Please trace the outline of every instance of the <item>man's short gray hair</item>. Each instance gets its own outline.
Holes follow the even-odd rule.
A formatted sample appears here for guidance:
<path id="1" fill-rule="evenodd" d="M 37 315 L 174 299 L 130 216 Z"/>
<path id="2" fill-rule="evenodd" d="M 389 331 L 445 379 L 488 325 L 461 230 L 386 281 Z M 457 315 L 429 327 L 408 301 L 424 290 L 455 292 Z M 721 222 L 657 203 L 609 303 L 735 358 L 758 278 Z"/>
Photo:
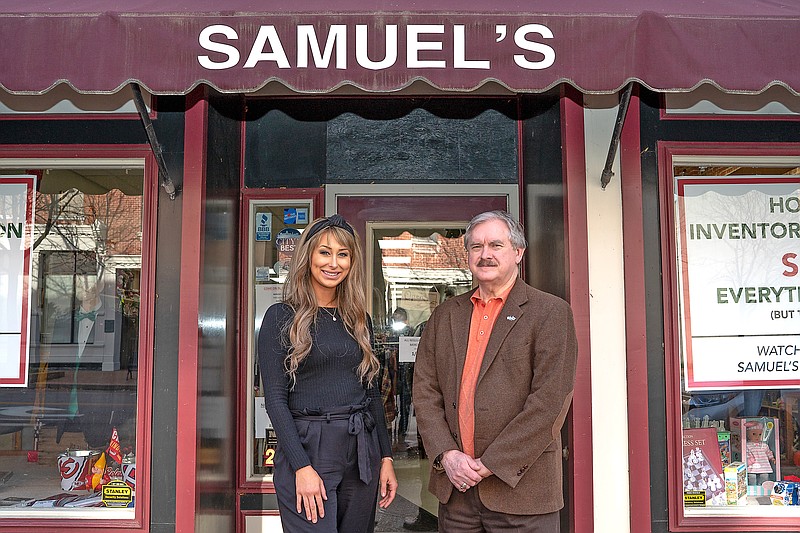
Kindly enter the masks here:
<path id="1" fill-rule="evenodd" d="M 493 220 L 499 220 L 505 223 L 509 230 L 509 239 L 512 245 L 516 249 L 522 249 L 527 248 L 527 242 L 525 237 L 524 230 L 519 222 L 512 217 L 508 212 L 500 210 L 495 210 L 481 213 L 475 216 L 467 225 L 464 240 L 465 247 L 468 249 L 473 231 L 475 227 L 485 222 Z"/>

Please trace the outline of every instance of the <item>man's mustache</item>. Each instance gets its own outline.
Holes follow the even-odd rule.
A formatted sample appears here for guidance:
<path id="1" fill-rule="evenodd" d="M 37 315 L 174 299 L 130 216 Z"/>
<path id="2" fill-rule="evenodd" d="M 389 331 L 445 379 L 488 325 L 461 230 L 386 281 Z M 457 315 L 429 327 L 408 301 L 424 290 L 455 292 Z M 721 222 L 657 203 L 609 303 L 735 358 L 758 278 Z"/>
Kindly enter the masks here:
<path id="1" fill-rule="evenodd" d="M 497 263 L 491 260 L 485 259 L 480 259 L 478 263 L 477 264 L 478 267 L 493 267 L 498 266 Z"/>

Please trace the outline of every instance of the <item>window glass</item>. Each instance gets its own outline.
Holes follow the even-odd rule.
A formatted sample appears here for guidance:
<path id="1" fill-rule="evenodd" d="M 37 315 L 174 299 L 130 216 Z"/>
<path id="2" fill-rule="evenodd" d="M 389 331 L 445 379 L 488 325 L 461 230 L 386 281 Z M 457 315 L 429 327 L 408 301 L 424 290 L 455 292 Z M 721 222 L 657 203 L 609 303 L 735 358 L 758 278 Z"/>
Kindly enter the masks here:
<path id="1" fill-rule="evenodd" d="M 79 318 L 76 312 L 87 292 L 98 283 L 96 268 L 97 262 L 94 252 L 58 251 L 43 251 L 41 255 L 42 287 L 42 343 L 67 344 L 77 342 L 78 334 Z M 94 328 L 90 329 L 85 340 L 87 344 L 92 344 L 94 339 Z"/>
<path id="2" fill-rule="evenodd" d="M 245 187 L 291 188 L 318 187 L 333 183 L 492 183 L 517 184 L 518 178 L 516 99 L 457 99 L 405 98 L 401 100 L 351 99 L 334 100 L 249 99 L 247 104 Z"/>
<path id="3" fill-rule="evenodd" d="M 381 363 L 379 381 L 387 428 L 392 446 L 395 470 L 399 484 L 397 497 L 387 510 L 378 512 L 376 532 L 396 531 L 399 525 L 405 530 L 420 531 L 436 531 L 438 526 L 438 501 L 427 489 L 430 460 L 418 432 L 413 404 L 413 378 L 417 344 L 431 314 L 439 304 L 472 288 L 472 278 L 463 239 L 465 223 L 438 224 L 428 222 L 370 223 L 367 230 L 368 246 L 368 264 L 372 268 L 368 274 L 372 296 L 372 313 L 375 342 L 375 353 Z M 398 515 L 405 517 L 402 522 L 397 519 Z"/>
<path id="4" fill-rule="evenodd" d="M 800 507 L 786 509 L 800 485 L 800 443 L 798 439 L 798 400 L 800 396 L 800 259 L 800 179 L 797 166 L 694 165 L 674 166 L 676 265 L 681 373 L 681 459 L 674 464 L 682 482 L 684 516 L 732 515 L 741 516 L 800 516 Z"/>
<path id="5" fill-rule="evenodd" d="M 248 351 L 252 395 L 247 402 L 248 419 L 252 421 L 248 426 L 248 479 L 265 481 L 270 479 L 273 471 L 273 462 L 277 440 L 264 406 L 263 390 L 256 353 L 256 341 L 264 314 L 270 305 L 282 301 L 283 284 L 287 274 L 297 241 L 313 217 L 313 202 L 309 200 L 281 200 L 259 199 L 250 201 L 248 230 L 249 240 L 249 263 L 247 279 L 250 289 L 249 307 L 252 327 L 249 342 L 251 347 Z"/>
<path id="6" fill-rule="evenodd" d="M 143 215 L 143 169 L 63 169 L 42 169 L 35 199 L 31 258 L 30 345 L 27 387 L 0 387 L 0 519 L 14 517 L 74 517 L 108 519 L 131 519 L 135 517 L 137 448 L 142 445 L 137 432 L 139 321 Z M 124 174 L 126 193 L 115 187 L 115 177 Z"/>

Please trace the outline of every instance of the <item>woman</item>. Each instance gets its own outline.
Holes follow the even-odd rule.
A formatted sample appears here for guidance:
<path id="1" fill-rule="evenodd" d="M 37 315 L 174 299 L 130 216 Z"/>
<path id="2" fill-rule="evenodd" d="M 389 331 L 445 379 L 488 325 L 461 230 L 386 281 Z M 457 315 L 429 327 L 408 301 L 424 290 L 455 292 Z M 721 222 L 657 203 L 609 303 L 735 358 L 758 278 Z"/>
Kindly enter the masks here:
<path id="1" fill-rule="evenodd" d="M 385 509 L 394 499 L 397 487 L 380 394 L 375 380 L 380 366 L 372 351 L 371 324 L 366 311 L 363 257 L 359 242 L 352 227 L 339 214 L 314 221 L 302 235 L 295 250 L 284 290 L 284 301 L 269 308 L 264 316 L 258 339 L 258 355 L 264 386 L 266 407 L 278 439 L 275 461 L 274 480 L 284 532 L 317 531 L 351 533 L 371 532 L 374 528 L 376 498 L 380 490 L 380 506 Z"/>

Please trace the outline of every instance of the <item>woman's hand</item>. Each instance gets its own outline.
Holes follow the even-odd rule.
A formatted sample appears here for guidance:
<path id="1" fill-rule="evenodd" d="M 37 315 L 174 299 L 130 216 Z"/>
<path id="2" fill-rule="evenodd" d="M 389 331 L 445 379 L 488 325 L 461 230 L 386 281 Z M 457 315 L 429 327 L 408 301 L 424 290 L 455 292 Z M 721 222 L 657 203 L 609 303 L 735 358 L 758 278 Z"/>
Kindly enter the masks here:
<path id="1" fill-rule="evenodd" d="M 311 465 L 296 470 L 296 498 L 297 512 L 302 513 L 304 508 L 307 519 L 313 523 L 317 522 L 318 518 L 324 518 L 324 506 L 323 501 L 327 500 L 327 496 L 324 484 L 321 478 Z"/>
<path id="2" fill-rule="evenodd" d="M 379 506 L 385 509 L 391 504 L 395 497 L 398 485 L 397 479 L 394 471 L 392 458 L 384 457 L 381 464 L 379 488 L 380 496 Z"/>

